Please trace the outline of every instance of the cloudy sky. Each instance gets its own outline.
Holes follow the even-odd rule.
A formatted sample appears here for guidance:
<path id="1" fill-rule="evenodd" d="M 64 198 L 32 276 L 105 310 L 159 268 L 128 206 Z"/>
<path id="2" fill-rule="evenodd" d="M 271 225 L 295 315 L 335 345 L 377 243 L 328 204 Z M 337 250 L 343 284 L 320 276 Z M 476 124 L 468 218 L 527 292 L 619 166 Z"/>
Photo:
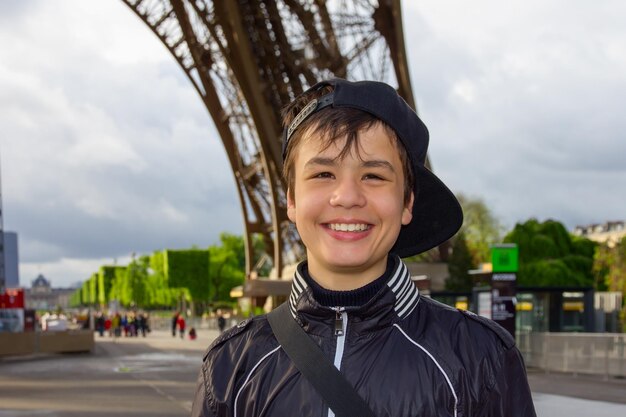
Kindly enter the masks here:
<path id="1" fill-rule="evenodd" d="M 55 286 L 66 286 L 86 278 L 103 263 L 127 264 L 131 253 L 149 253 L 157 249 L 216 244 L 220 232 L 242 233 L 242 222 L 233 178 L 220 140 L 201 101 L 173 59 L 147 27 L 119 0 L 88 2 L 77 0 L 12 0 L 0 2 L 0 154 L 5 229 L 19 233 L 20 282 L 27 287 L 39 272 L 48 277 Z M 626 219 L 626 43 L 626 6 L 621 0 L 561 0 L 465 1 L 417 0 L 404 2 L 405 29 L 412 81 L 419 111 L 431 131 L 431 158 L 434 170 L 455 191 L 482 198 L 507 228 L 530 217 L 559 219 L 570 229 L 579 224 Z"/>

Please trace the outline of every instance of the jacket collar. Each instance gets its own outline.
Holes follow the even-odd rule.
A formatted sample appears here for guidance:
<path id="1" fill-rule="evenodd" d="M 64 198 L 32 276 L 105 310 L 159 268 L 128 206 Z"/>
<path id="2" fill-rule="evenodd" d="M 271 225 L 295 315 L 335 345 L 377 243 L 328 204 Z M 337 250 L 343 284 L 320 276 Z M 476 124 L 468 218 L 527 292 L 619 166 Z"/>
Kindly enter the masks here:
<path id="1" fill-rule="evenodd" d="M 396 255 L 394 268 L 392 269 L 385 286 L 365 305 L 357 307 L 345 307 L 348 314 L 359 316 L 365 319 L 369 317 L 379 320 L 381 316 L 390 317 L 394 321 L 402 320 L 410 314 L 418 304 L 420 295 L 417 287 L 410 278 L 410 274 L 407 267 Z M 311 289 L 297 267 L 293 280 L 291 292 L 288 302 L 291 313 L 295 319 L 302 324 L 302 316 L 308 316 L 312 314 L 316 316 L 331 316 L 335 313 L 331 308 L 320 306 L 313 298 Z"/>

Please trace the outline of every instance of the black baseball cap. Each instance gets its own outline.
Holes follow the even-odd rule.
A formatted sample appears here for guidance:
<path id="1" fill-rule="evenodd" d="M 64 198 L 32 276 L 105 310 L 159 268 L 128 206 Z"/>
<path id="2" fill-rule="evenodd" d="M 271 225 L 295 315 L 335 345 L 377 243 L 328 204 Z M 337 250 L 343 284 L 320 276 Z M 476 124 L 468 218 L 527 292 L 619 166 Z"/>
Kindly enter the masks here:
<path id="1" fill-rule="evenodd" d="M 454 195 L 439 178 L 426 168 L 425 163 L 429 140 L 429 134 L 427 128 L 414 111 L 397 92 L 394 88 L 387 84 L 375 81 L 360 81 L 354 82 L 336 78 L 317 83 L 302 94 L 329 86 L 334 86 L 333 91 L 317 99 L 311 100 L 296 116 L 290 125 L 284 128 L 282 154 L 284 160 L 291 135 L 307 117 L 327 107 L 339 108 L 348 107 L 361 110 L 371 114 L 382 121 L 394 130 L 400 142 L 406 149 L 415 181 L 413 189 L 414 199 L 412 222 L 403 226 L 391 252 L 403 257 L 413 256 L 437 246 L 446 241 L 456 233 L 462 225 L 463 217 L 462 210 L 459 203 Z"/>

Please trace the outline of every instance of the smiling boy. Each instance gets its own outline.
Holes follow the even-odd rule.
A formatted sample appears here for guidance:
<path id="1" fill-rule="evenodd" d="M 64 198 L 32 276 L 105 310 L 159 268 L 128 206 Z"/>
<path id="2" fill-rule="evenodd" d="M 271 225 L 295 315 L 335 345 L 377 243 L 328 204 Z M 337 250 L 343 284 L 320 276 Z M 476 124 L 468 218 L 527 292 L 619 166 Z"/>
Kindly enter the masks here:
<path id="1" fill-rule="evenodd" d="M 306 248 L 307 260 L 298 265 L 288 303 L 292 317 L 334 365 L 376 416 L 402 417 L 417 416 L 535 416 L 522 358 L 509 334 L 493 322 L 438 303 L 420 294 L 400 258 L 421 253 L 451 238 L 463 222 L 460 206 L 448 188 L 424 166 L 429 133 L 419 118 L 392 87 L 375 81 L 353 82 L 335 79 L 318 83 L 291 103 L 284 112 L 285 131 L 283 141 L 284 174 L 287 185 L 287 215 L 295 224 Z M 251 319 L 224 333 L 209 348 L 202 364 L 192 416 L 331 416 L 335 414 L 278 343 L 265 315 Z"/>
<path id="2" fill-rule="evenodd" d="M 362 287 L 378 278 L 385 272 L 389 250 L 393 246 L 402 226 L 408 224 L 412 218 L 413 192 L 404 197 L 404 178 L 402 164 L 395 141 L 381 124 L 377 123 L 359 134 L 357 147 L 348 148 L 345 157 L 338 157 L 347 146 L 345 137 L 325 145 L 312 134 L 306 136 L 301 142 L 294 160 L 293 181 L 288 192 L 288 217 L 295 223 L 307 250 L 308 272 L 319 285 L 330 290 L 351 290 Z"/>

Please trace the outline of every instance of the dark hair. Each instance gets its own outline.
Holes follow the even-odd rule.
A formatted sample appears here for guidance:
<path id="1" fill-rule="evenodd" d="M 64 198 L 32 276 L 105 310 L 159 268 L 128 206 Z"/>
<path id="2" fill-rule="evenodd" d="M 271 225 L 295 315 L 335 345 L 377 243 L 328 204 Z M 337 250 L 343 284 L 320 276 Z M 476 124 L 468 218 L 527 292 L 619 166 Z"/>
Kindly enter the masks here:
<path id="1" fill-rule="evenodd" d="M 337 139 L 347 138 L 337 158 L 344 159 L 353 148 L 356 154 L 360 158 L 359 132 L 366 130 L 378 124 L 382 125 L 392 140 L 399 154 L 403 169 L 404 183 L 404 203 L 408 202 L 414 187 L 414 177 L 408 155 L 406 150 L 391 127 L 370 113 L 350 107 L 344 107 L 334 108 L 328 107 L 312 114 L 302 122 L 294 132 L 289 140 L 284 158 L 282 175 L 288 187 L 291 199 L 293 197 L 295 182 L 294 167 L 296 151 L 306 134 L 319 136 L 321 143 L 322 150 L 328 149 Z M 321 89 L 310 91 L 299 96 L 282 110 L 283 125 L 286 129 L 300 112 L 311 100 L 319 98 L 333 91 L 333 86 L 326 86 Z"/>

